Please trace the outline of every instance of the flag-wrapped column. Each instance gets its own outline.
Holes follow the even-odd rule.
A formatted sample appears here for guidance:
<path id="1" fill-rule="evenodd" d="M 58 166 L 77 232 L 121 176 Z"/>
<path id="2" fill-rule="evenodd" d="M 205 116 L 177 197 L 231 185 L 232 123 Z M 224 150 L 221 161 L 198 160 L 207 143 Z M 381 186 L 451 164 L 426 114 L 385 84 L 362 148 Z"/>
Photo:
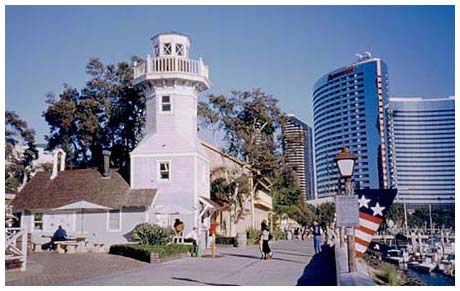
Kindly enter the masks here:
<path id="1" fill-rule="evenodd" d="M 388 210 L 392 204 L 397 192 L 396 189 L 358 189 L 354 192 L 358 195 L 359 209 L 359 225 L 355 231 L 355 241 L 356 257 L 362 257 L 369 245 L 373 237 L 377 231 L 386 215 Z"/>

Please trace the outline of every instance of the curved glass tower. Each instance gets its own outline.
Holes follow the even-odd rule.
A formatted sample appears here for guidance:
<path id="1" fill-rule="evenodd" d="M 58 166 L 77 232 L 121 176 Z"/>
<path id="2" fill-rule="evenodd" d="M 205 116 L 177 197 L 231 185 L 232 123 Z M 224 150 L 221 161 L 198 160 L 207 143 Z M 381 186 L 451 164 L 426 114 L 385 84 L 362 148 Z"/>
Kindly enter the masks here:
<path id="1" fill-rule="evenodd" d="M 349 147 L 350 151 L 358 155 L 355 167 L 353 179 L 355 186 L 362 189 L 369 188 L 389 188 L 389 181 L 387 136 L 387 120 L 385 110 L 389 96 L 388 70 L 386 65 L 381 59 L 368 57 L 359 59 L 356 63 L 335 70 L 322 77 L 315 83 L 313 95 L 315 142 L 315 150 L 318 198 L 329 196 L 337 194 L 340 176 L 333 157 L 337 155 L 344 146 Z"/>
<path id="2" fill-rule="evenodd" d="M 391 97 L 390 102 L 390 114 L 392 137 L 391 143 L 393 171 L 391 184 L 399 190 L 396 202 L 403 202 L 416 205 L 439 204 L 453 204 L 455 192 L 455 122 L 454 97 L 442 98 L 401 98 Z"/>

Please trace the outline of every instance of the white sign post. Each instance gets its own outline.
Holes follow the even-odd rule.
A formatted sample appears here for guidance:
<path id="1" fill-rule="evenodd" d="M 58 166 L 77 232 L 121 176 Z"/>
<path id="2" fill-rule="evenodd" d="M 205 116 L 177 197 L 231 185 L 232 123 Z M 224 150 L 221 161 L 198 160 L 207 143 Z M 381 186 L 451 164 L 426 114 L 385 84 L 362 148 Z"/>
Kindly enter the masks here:
<path id="1" fill-rule="evenodd" d="M 354 227 L 358 226 L 359 222 L 359 208 L 358 197 L 355 195 L 336 195 L 336 203 L 337 227 Z"/>

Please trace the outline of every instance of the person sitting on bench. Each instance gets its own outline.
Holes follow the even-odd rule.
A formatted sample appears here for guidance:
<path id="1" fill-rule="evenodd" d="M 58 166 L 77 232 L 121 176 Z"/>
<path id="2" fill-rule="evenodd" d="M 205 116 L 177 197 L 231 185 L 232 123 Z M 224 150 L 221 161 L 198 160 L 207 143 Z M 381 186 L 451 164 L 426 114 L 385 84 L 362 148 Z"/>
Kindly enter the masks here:
<path id="1" fill-rule="evenodd" d="M 55 242 L 58 241 L 65 241 L 67 237 L 67 233 L 66 232 L 62 227 L 63 226 L 59 225 L 58 228 L 53 235 L 52 241 L 51 241 L 53 250 L 54 249 L 56 249 L 56 245 Z"/>
<path id="2" fill-rule="evenodd" d="M 175 234 L 177 236 L 183 236 L 184 224 L 179 218 L 176 218 L 175 221 L 173 228 L 174 228 Z"/>

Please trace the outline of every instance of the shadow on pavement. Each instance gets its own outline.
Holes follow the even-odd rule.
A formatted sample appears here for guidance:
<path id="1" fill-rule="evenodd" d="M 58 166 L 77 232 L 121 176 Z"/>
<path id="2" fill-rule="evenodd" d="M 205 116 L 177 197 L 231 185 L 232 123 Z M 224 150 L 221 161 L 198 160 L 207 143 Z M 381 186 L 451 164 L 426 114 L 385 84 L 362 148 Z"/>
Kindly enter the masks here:
<path id="1" fill-rule="evenodd" d="M 297 282 L 297 286 L 337 286 L 336 277 L 336 272 L 334 252 L 333 249 L 323 246 L 321 253 L 313 256 L 309 264 L 306 266 L 302 275 Z"/>
<path id="2" fill-rule="evenodd" d="M 197 283 L 206 285 L 211 286 L 240 286 L 238 285 L 232 284 L 228 284 L 210 283 L 204 282 L 188 278 L 171 277 L 171 279 L 180 281 L 189 282 Z"/>
<path id="3" fill-rule="evenodd" d="M 260 258 L 261 257 L 248 255 L 234 254 L 224 254 L 227 256 L 241 257 L 246 258 L 254 259 L 262 261 L 265 261 Z M 278 258 L 276 258 L 276 252 L 274 252 L 274 257 L 270 260 L 275 260 L 282 261 L 291 262 L 295 263 L 304 264 L 305 262 L 293 260 Z"/>
<path id="4" fill-rule="evenodd" d="M 297 253 L 282 251 L 276 250 L 278 249 L 273 249 L 274 253 L 279 254 L 284 254 L 296 256 L 308 257 L 312 257 L 312 255 L 308 255 Z"/>

